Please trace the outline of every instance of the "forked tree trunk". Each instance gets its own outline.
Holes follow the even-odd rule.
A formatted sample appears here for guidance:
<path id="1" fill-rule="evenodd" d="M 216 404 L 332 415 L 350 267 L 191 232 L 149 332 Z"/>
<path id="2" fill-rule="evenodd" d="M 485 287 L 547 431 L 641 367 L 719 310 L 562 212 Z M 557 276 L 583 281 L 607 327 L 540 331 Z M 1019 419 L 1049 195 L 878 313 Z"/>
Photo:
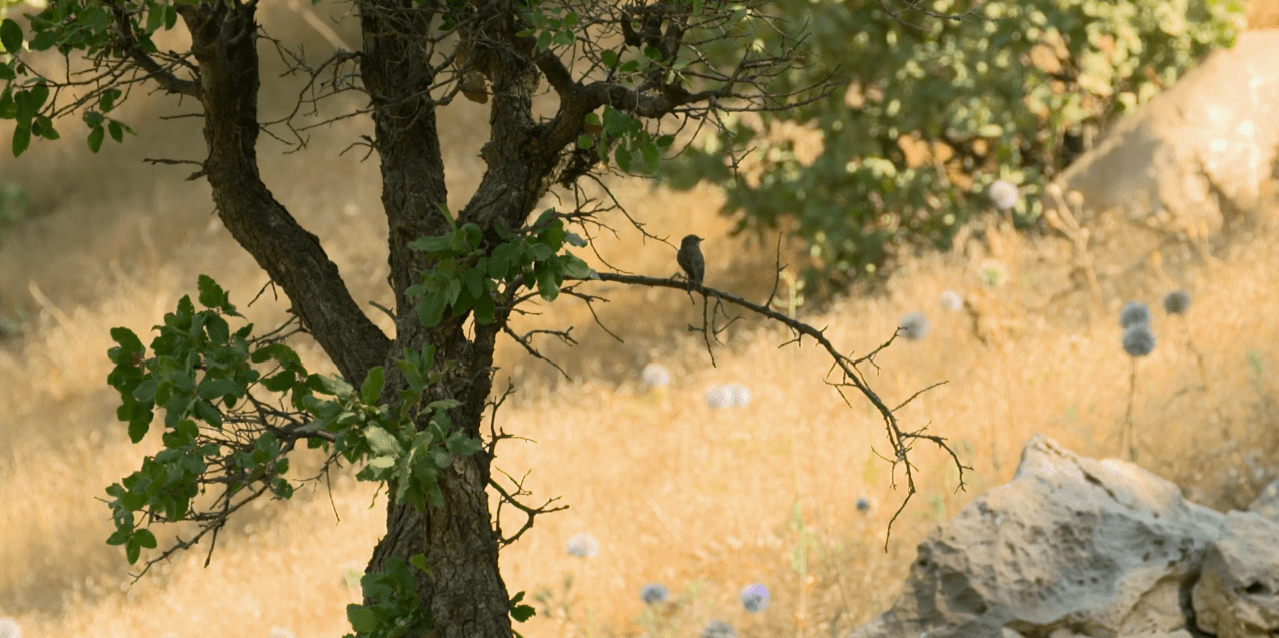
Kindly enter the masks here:
<path id="1" fill-rule="evenodd" d="M 373 367 L 383 365 L 389 374 L 383 400 L 395 401 L 406 382 L 391 363 L 404 349 L 433 344 L 443 381 L 429 389 L 427 400 L 456 399 L 462 404 L 450 412 L 454 428 L 476 439 L 491 386 L 495 327 L 480 328 L 468 339 L 461 318 L 454 317 L 429 330 L 420 325 L 414 305 L 405 292 L 425 264 L 407 246 L 414 238 L 446 232 L 444 169 L 430 90 L 435 79 L 424 43 L 429 35 L 431 13 L 411 0 L 359 2 L 364 40 L 360 69 L 374 106 L 375 146 L 380 157 L 392 284 L 397 306 L 397 337 L 393 343 L 360 311 L 316 237 L 297 224 L 261 181 L 256 159 L 258 79 L 259 69 L 253 4 L 217 4 L 179 9 L 192 35 L 200 75 L 209 158 L 204 167 L 221 218 L 233 236 L 289 295 L 295 312 L 349 381 L 358 386 Z M 418 579 L 423 604 L 432 612 L 438 636 L 511 636 L 507 593 L 498 569 L 498 545 L 490 519 L 486 489 L 490 472 L 489 457 L 482 453 L 458 459 L 439 476 L 445 504 L 419 512 L 406 505 L 388 504 L 387 532 L 373 553 L 368 570 L 382 572 L 388 559 L 425 554 L 429 571 Z M 539 195 L 537 169 L 549 172 L 552 162 L 527 160 L 491 190 L 513 187 L 518 193 L 491 199 L 482 211 L 469 211 L 490 240 L 496 239 L 495 223 L 519 227 Z M 506 93 L 521 126 L 529 122 L 530 96 L 522 87 Z"/>

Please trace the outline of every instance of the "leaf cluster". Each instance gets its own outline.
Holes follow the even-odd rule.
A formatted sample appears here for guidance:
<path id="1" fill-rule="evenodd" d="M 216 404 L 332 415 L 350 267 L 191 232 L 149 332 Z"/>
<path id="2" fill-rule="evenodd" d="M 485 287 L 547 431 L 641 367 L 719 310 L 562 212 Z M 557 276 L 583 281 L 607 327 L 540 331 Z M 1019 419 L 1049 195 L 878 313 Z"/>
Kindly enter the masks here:
<path id="1" fill-rule="evenodd" d="M 498 228 L 498 243 L 488 250 L 480 227 L 473 223 L 453 227 L 442 236 L 418 238 L 409 247 L 422 253 L 432 265 L 421 270 L 419 282 L 407 290 L 408 295 L 419 298 L 417 305 L 420 322 L 428 327 L 439 325 L 447 312 L 459 317 L 473 311 L 475 320 L 482 325 L 493 324 L 498 310 L 509 311 L 514 296 L 521 287 L 535 289 L 544 300 L 553 301 L 558 295 L 565 278 L 586 278 L 592 271 L 582 259 L 566 251 L 561 254 L 567 235 L 562 218 L 552 209 L 547 209 L 530 228 L 517 232 Z M 499 297 L 504 300 L 502 309 L 497 306 Z"/>
<path id="2" fill-rule="evenodd" d="M 407 352 L 394 362 L 408 383 L 395 408 L 383 402 L 384 369 L 372 369 L 358 392 L 343 379 L 308 372 L 295 351 L 281 341 L 285 335 L 252 336 L 252 323 L 232 332 L 227 317 L 242 318 L 226 292 L 208 276 L 199 277 L 199 311 L 188 295 L 179 300 L 176 311 L 166 315 L 148 349 L 129 328 L 115 328 L 110 332 L 118 345 L 107 353 L 115 366 L 107 380 L 122 397 L 116 416 L 127 423 L 131 440 L 139 443 L 151 428 L 157 409 L 164 410 L 163 451 L 145 458 L 141 469 L 106 489 L 116 529 L 107 542 L 125 546 L 129 562 L 136 563 L 143 548 L 154 548 L 157 541 L 146 525 L 187 520 L 199 522 L 205 531 L 220 529 L 232 512 L 263 493 L 286 499 L 293 495 L 287 455 L 300 440 L 330 453 L 329 462 L 365 463 L 357 478 L 391 483 L 396 501 L 424 509 L 428 501 L 438 506 L 443 502 L 438 485 L 439 472 L 457 457 L 475 454 L 482 444 L 452 429 L 447 411 L 458 403 L 442 400 L 422 405 L 422 395 L 441 373 L 434 370 L 434 351 L 428 346 L 416 352 Z M 193 499 L 216 485 L 215 504 L 205 511 L 193 511 Z"/>
<path id="3" fill-rule="evenodd" d="M 37 64 L 26 60 L 29 52 L 56 51 L 64 57 L 75 51 L 96 62 L 129 56 L 135 52 L 150 55 L 160 53 L 151 37 L 158 31 L 171 29 L 177 24 L 177 6 L 198 4 L 197 0 L 121 0 L 114 2 L 71 0 L 49 0 L 42 11 L 27 15 L 30 31 L 30 39 L 15 20 L 6 17 L 0 23 L 0 81 L 4 81 L 4 90 L 0 94 L 0 119 L 14 120 L 16 125 L 11 144 L 12 153 L 17 156 L 26 151 L 33 137 L 56 140 L 61 138 L 52 121 L 79 108 L 88 130 L 87 145 L 96 154 L 107 135 L 117 142 L 122 142 L 124 133 L 136 134 L 128 125 L 107 115 L 118 105 L 124 95 L 120 87 L 133 81 L 123 79 L 127 71 L 119 65 L 112 65 L 100 72 L 70 73 L 68 79 L 60 81 L 37 68 Z M 86 92 L 61 105 L 56 100 L 58 92 L 86 87 Z M 128 25 L 127 34 L 118 28 L 121 21 Z"/>
<path id="4" fill-rule="evenodd" d="M 356 634 L 347 634 L 347 638 L 358 636 L 362 638 L 400 638 L 404 636 L 422 635 L 434 627 L 433 619 L 429 610 L 422 606 L 418 591 L 418 579 L 403 559 L 389 558 L 385 566 L 385 571 L 381 573 L 367 573 L 360 579 L 364 600 L 375 601 L 371 604 L 348 604 L 347 617 Z M 410 558 L 412 566 L 419 570 L 427 571 L 425 557 L 419 554 Z"/>
<path id="5" fill-rule="evenodd" d="M 361 579 L 362 595 L 373 604 L 348 604 L 347 616 L 356 634 L 347 634 L 346 638 L 398 638 L 411 635 L 419 635 L 434 628 L 433 618 L 429 610 L 423 607 L 418 592 L 418 581 L 411 567 L 429 573 L 424 555 L 418 554 L 411 557 L 408 563 L 398 558 L 388 559 L 384 573 L 366 573 Z M 530 606 L 521 603 L 525 594 L 521 590 L 510 599 L 510 616 L 517 622 L 525 622 L 535 614 L 535 610 Z M 515 631 L 517 638 L 521 635 Z"/>

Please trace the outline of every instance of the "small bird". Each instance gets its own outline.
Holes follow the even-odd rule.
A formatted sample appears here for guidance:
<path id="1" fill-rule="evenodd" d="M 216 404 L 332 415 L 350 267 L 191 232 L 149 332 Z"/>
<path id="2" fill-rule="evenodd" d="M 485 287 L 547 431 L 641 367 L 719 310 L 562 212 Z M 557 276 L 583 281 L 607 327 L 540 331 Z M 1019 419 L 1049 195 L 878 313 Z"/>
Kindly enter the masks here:
<path id="1" fill-rule="evenodd" d="M 681 246 L 677 254 L 677 262 L 686 274 L 689 281 L 702 284 L 705 273 L 705 261 L 699 244 L 704 239 L 694 235 L 689 235 L 683 238 Z"/>

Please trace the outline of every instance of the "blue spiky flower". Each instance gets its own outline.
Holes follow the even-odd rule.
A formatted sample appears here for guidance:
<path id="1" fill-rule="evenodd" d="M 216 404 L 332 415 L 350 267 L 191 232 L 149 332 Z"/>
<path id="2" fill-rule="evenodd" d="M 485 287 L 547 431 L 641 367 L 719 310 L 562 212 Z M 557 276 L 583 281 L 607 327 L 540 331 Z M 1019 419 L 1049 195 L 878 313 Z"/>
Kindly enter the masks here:
<path id="1" fill-rule="evenodd" d="M 1141 324 L 1150 325 L 1152 321 L 1152 314 L 1148 305 L 1140 301 L 1129 301 L 1122 307 L 1120 315 L 1120 322 L 1122 327 L 1126 329 L 1137 324 Z"/>
<path id="2" fill-rule="evenodd" d="M 640 596 L 643 602 L 650 605 L 658 603 L 665 602 L 669 597 L 669 591 L 665 585 L 658 583 L 648 583 L 642 587 Z"/>
<path id="3" fill-rule="evenodd" d="M 673 376 L 669 369 L 660 364 L 654 363 L 650 363 L 642 370 L 641 375 L 642 384 L 646 388 L 662 388 L 670 385 L 673 379 Z"/>
<path id="4" fill-rule="evenodd" d="M 700 638 L 737 638 L 736 632 L 732 625 L 722 620 L 712 620 L 704 629 Z"/>
<path id="5" fill-rule="evenodd" d="M 915 341 L 923 338 L 928 334 L 931 329 L 931 324 L 926 314 L 920 311 L 908 313 L 901 321 L 899 329 L 899 333 L 908 340 Z"/>
<path id="6" fill-rule="evenodd" d="M 1136 323 L 1125 329 L 1122 341 L 1125 352 L 1134 357 L 1142 357 L 1151 353 L 1156 345 L 1154 334 L 1148 323 Z"/>
<path id="7" fill-rule="evenodd" d="M 959 293 L 953 290 L 946 290 L 941 294 L 940 303 L 943 309 L 950 311 L 957 311 L 963 308 L 964 304 L 964 299 Z"/>
<path id="8" fill-rule="evenodd" d="M 600 544 L 592 535 L 585 533 L 574 535 L 568 542 L 567 551 L 570 555 L 582 558 L 591 558 L 597 556 L 600 550 Z"/>
<path id="9" fill-rule="evenodd" d="M 1164 299 L 1164 309 L 1170 314 L 1185 314 L 1188 310 L 1191 304 L 1191 297 L 1187 291 L 1180 289 L 1167 294 Z"/>
<path id="10" fill-rule="evenodd" d="M 741 597 L 743 605 L 748 612 L 753 613 L 757 613 L 762 611 L 768 606 L 770 599 L 770 593 L 767 587 L 762 584 L 757 583 L 749 585 L 742 590 Z"/>

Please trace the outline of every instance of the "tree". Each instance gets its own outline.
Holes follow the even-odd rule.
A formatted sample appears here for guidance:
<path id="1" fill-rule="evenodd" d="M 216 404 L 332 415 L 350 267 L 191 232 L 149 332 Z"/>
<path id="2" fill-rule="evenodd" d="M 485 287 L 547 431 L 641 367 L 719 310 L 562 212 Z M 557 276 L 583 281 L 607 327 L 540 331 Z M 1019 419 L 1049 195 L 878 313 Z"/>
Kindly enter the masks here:
<path id="1" fill-rule="evenodd" d="M 596 214 L 615 207 L 600 174 L 654 171 L 681 127 L 718 126 L 724 112 L 784 110 L 825 97 L 836 88 L 827 76 L 780 92 L 774 81 L 797 69 L 803 48 L 791 25 L 771 20 L 761 1 L 675 0 L 644 5 L 506 0 L 356 0 L 363 45 L 359 52 L 338 51 L 313 68 L 296 55 L 296 70 L 311 79 L 295 113 L 270 129 L 258 115 L 260 33 L 254 0 L 51 0 L 24 25 L 7 17 L 2 24 L 0 117 L 16 121 L 11 150 L 19 156 L 34 139 L 58 140 L 64 116 L 80 112 L 95 152 L 108 136 L 120 143 L 130 127 L 110 114 L 137 87 L 195 100 L 201 109 L 208 154 L 189 179 L 207 179 L 222 224 L 292 301 L 293 321 L 262 334 L 243 324 L 229 294 L 210 277 L 200 277 L 197 301 L 184 297 L 147 345 L 129 328 L 114 328 L 110 383 L 122 396 L 118 414 L 136 443 L 148 433 L 162 407 L 164 449 L 107 491 L 117 530 L 107 542 L 124 546 L 131 563 L 158 545 L 150 525 L 193 520 L 200 531 L 148 560 L 147 567 L 216 533 L 241 506 L 266 494 L 287 499 L 293 492 L 288 453 L 300 445 L 328 451 L 326 469 L 344 462 L 361 465 L 358 477 L 388 485 L 387 534 L 375 548 L 364 581 L 365 602 L 347 612 L 359 635 L 511 636 L 511 622 L 532 612 L 508 593 L 498 570 L 498 547 L 517 539 L 551 503 L 530 507 L 518 482 L 498 482 L 490 466 L 496 444 L 510 436 L 483 417 L 505 397 L 492 398 L 493 346 L 505 334 L 540 358 L 531 334 L 517 334 L 507 322 L 523 301 L 569 295 L 594 302 L 586 289 L 596 279 L 695 291 L 710 308 L 700 329 L 713 349 L 729 304 L 769 317 L 818 342 L 833 358 L 831 385 L 858 391 L 878 409 L 913 494 L 910 443 L 921 438 L 946 447 L 941 437 L 901 430 L 891 409 L 866 385 L 856 367 L 875 353 L 855 359 L 838 351 L 819 331 L 768 307 L 693 283 L 591 270 L 565 246 L 582 247 L 600 226 Z M 374 131 L 364 141 L 380 160 L 394 306 L 395 337 L 384 335 L 354 301 L 318 239 L 295 221 L 261 180 L 255 143 L 262 131 L 281 130 L 306 145 L 294 126 L 304 108 L 342 91 L 363 92 Z M 488 167 L 470 202 L 456 213 L 448 209 L 435 110 L 459 96 L 491 105 L 491 134 L 481 153 Z M 313 336 L 341 376 L 313 375 L 285 341 L 300 330 Z M 526 517 L 512 534 L 488 507 L 488 488 Z M 188 51 L 161 51 L 152 36 L 180 25 L 191 38 Z M 555 184 L 570 193 L 572 209 L 535 211 Z M 538 120 L 532 110 L 544 80 L 555 115 Z M 737 47 L 728 63 L 711 61 L 709 47 Z M 55 50 L 67 60 L 67 73 L 48 72 Z M 754 47 L 761 31 L 773 33 L 774 47 Z"/>
<path id="2" fill-rule="evenodd" d="M 1234 0 L 1185 0 L 1173 3 L 1100 0 L 940 1 L 927 3 L 883 3 L 876 0 L 813 3 L 807 0 L 780 0 L 773 6 L 787 20 L 811 19 L 811 56 L 817 63 L 785 76 L 780 89 L 812 82 L 829 68 L 840 67 L 850 80 L 845 92 L 789 110 L 736 119 L 668 169 L 675 185 L 689 186 L 707 178 L 726 187 L 726 211 L 740 214 L 739 229 L 794 228 L 815 258 L 806 281 L 812 289 L 841 287 L 891 264 L 894 258 L 922 245 L 947 250 L 956 232 L 978 212 L 1007 207 L 1021 228 L 1040 223 L 1042 187 L 1101 137 L 1113 121 L 1151 99 L 1213 49 L 1230 46 L 1244 22 L 1245 3 Z M 750 150 L 725 163 L 722 148 Z M 712 55 L 731 56 L 730 50 L 719 48 Z M 805 136 L 776 132 L 799 129 Z M 1009 198 L 991 197 L 1002 189 Z"/>

